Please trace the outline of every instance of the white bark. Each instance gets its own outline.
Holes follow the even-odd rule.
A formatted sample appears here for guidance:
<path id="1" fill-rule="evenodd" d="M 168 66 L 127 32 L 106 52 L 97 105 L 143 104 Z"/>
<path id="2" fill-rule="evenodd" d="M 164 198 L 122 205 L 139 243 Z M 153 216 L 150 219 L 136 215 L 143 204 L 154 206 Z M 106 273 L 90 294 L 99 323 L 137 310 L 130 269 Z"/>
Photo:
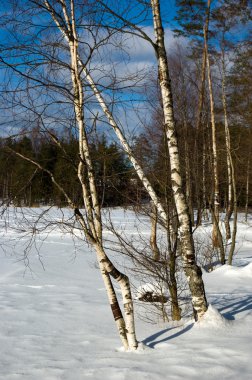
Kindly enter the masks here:
<path id="1" fill-rule="evenodd" d="M 124 308 L 125 330 L 127 338 L 128 348 L 130 350 L 134 350 L 138 348 L 138 344 L 135 333 L 134 313 L 132 296 L 131 293 L 129 280 L 127 276 L 119 272 L 108 258 L 103 249 L 100 245 L 94 244 L 97 254 L 100 265 L 105 269 L 107 273 L 115 279 L 119 285 L 121 289 Z"/>
<path id="2" fill-rule="evenodd" d="M 162 204 L 159 200 L 150 182 L 146 176 L 141 166 L 135 157 L 133 152 L 130 146 L 121 129 L 113 116 L 102 95 L 95 83 L 87 68 L 83 62 L 78 53 L 78 63 L 82 70 L 82 72 L 89 84 L 100 106 L 107 118 L 109 123 L 113 129 L 121 144 L 124 150 L 127 154 L 138 176 L 145 188 L 150 197 L 157 208 L 160 216 L 163 220 L 167 227 L 168 224 L 167 216 Z M 62 33 L 68 43 L 70 43 L 69 36 L 60 24 L 54 14 L 52 9 L 47 0 L 44 1 L 55 22 L 58 27 Z M 171 226 L 168 226 L 168 228 L 172 230 Z"/>
<path id="3" fill-rule="evenodd" d="M 214 104 L 213 91 L 212 86 L 211 71 L 208 52 L 206 47 L 207 72 L 207 74 L 209 91 L 210 107 L 211 120 L 212 136 L 212 144 L 213 166 L 213 171 L 214 193 L 214 207 L 213 211 L 214 215 L 213 228 L 213 245 L 218 247 L 219 245 L 216 229 L 216 224 L 219 224 L 219 189 L 218 166 L 217 148 L 216 137 L 216 128 L 215 117 Z M 206 44 L 206 38 L 205 41 Z"/>
<path id="4" fill-rule="evenodd" d="M 157 218 L 158 218 L 156 206 L 152 204 L 151 207 L 150 220 L 151 218 L 151 229 L 150 244 L 153 254 L 153 260 L 158 261 L 160 260 L 160 252 L 157 243 Z"/>
<path id="5" fill-rule="evenodd" d="M 180 168 L 180 162 L 173 110 L 173 105 L 168 66 L 164 40 L 164 33 L 160 13 L 160 5 L 158 0 L 151 0 L 155 35 L 156 39 L 156 54 L 158 62 L 159 76 L 159 81 L 161 92 L 166 132 L 170 159 L 172 188 L 179 221 L 179 231 L 182 250 L 182 254 L 184 270 L 187 278 L 192 296 L 192 303 L 196 319 L 201 318 L 207 309 L 207 305 L 202 278 L 202 274 L 200 269 L 196 263 L 189 212 L 182 186 L 182 180 Z"/>
<path id="6" fill-rule="evenodd" d="M 246 177 L 246 195 L 245 212 L 245 222 L 247 222 L 248 215 L 248 211 L 249 195 L 249 180 L 250 164 L 250 160 L 249 158 L 248 163 Z"/>
<path id="7" fill-rule="evenodd" d="M 208 0 L 207 5 L 207 13 L 206 20 L 204 28 L 204 45 L 206 57 L 207 72 L 208 86 L 209 90 L 210 110 L 211 118 L 212 140 L 213 169 L 214 195 L 214 202 L 212 216 L 213 214 L 213 231 L 212 235 L 213 247 L 220 247 L 220 260 L 223 265 L 225 262 L 225 256 L 224 252 L 222 236 L 219 227 L 219 188 L 218 165 L 217 143 L 216 140 L 216 125 L 215 121 L 214 98 L 212 85 L 211 70 L 209 57 L 208 50 L 208 36 L 209 20 L 210 12 L 211 0 Z"/>
<path id="8" fill-rule="evenodd" d="M 124 150 L 127 154 L 138 176 L 145 188 L 150 197 L 157 208 L 162 219 L 167 225 L 167 215 L 152 186 L 145 174 L 141 166 L 136 159 L 133 152 L 126 139 L 121 129 L 118 125 L 108 107 L 101 93 L 98 89 L 93 79 L 89 73 L 87 69 L 81 60 L 80 61 L 82 65 L 83 71 L 86 76 L 86 78 L 90 85 L 103 111 L 107 118 L 109 123 L 114 130 Z"/>
<path id="9" fill-rule="evenodd" d="M 210 103 L 211 122 L 212 134 L 212 144 L 213 166 L 213 171 L 214 193 L 214 204 L 213 211 L 214 215 L 213 226 L 213 243 L 214 247 L 218 247 L 219 245 L 217 230 L 219 223 L 219 188 L 218 165 L 217 148 L 216 137 L 216 126 L 215 122 L 214 103 L 212 85 L 211 72 L 208 51 L 207 53 L 207 64 L 209 93 Z"/>
<path id="10" fill-rule="evenodd" d="M 207 157 L 206 152 L 205 139 L 203 135 L 203 152 L 202 171 L 202 189 L 203 207 L 203 216 L 205 220 L 209 220 L 208 216 L 207 203 L 206 183 L 206 165 L 207 161 L 206 159 Z"/>
<path id="11" fill-rule="evenodd" d="M 236 242 L 237 226 L 238 213 L 237 202 L 236 185 L 234 168 L 233 161 L 231 155 L 231 153 L 229 153 L 230 159 L 231 172 L 231 176 L 233 188 L 233 199 L 234 205 L 233 203 L 234 213 L 233 225 L 232 236 L 231 245 L 228 256 L 228 264 L 232 266 L 232 262 L 235 249 Z"/>
<path id="12" fill-rule="evenodd" d="M 195 190 L 197 201 L 197 218 L 196 224 L 197 226 L 201 225 L 202 219 L 202 206 L 200 196 L 200 184 L 198 181 L 199 175 L 199 171 L 201 148 L 199 144 L 200 129 L 202 132 L 202 116 L 204 100 L 205 92 L 205 88 L 206 66 L 206 56 L 205 45 L 203 49 L 201 69 L 201 77 L 199 93 L 199 97 L 197 113 L 196 124 L 196 136 L 194 146 L 194 156 L 196 161 L 195 178 L 196 179 L 195 184 Z M 202 164 L 204 169 L 204 148 L 203 146 L 202 159 Z M 204 206 L 204 192 L 203 195 L 203 214 L 205 213 Z M 203 179 L 203 188 L 204 186 L 204 177 Z"/>
<path id="13" fill-rule="evenodd" d="M 71 8 L 70 13 L 70 17 L 64 0 L 60 0 L 67 30 L 65 30 L 58 20 L 56 11 L 52 7 L 47 0 L 44 3 L 52 18 L 68 42 L 71 60 L 71 70 L 74 95 L 74 107 L 79 133 L 79 149 L 80 159 L 78 169 L 78 176 L 82 186 L 83 198 L 87 215 L 87 223 L 77 209 L 76 216 L 90 242 L 95 248 L 105 286 L 119 333 L 123 344 L 126 349 L 135 350 L 138 345 L 135 334 L 135 329 L 133 307 L 129 281 L 127 277 L 119 272 L 108 258 L 103 248 L 102 237 L 102 229 L 101 212 L 96 189 L 94 174 L 85 128 L 84 119 L 84 96 L 80 73 L 82 69 L 78 55 L 78 39 L 75 26 L 74 1 L 70 1 Z M 125 322 L 124 322 L 112 283 L 109 276 L 111 276 L 118 282 L 121 287 L 124 305 L 125 317 Z M 85 176 L 84 170 L 86 170 L 87 180 Z"/>
<path id="14" fill-rule="evenodd" d="M 194 212 L 193 208 L 192 191 L 191 179 L 190 166 L 189 151 L 188 140 L 188 126 L 185 118 L 184 123 L 184 134 L 185 158 L 185 169 L 186 189 L 186 198 L 187 204 L 189 208 L 189 212 L 192 225 L 193 227 L 194 225 Z"/>
<path id="15" fill-rule="evenodd" d="M 228 241 L 231 237 L 230 228 L 230 219 L 232 215 L 233 209 L 233 191 L 234 191 L 232 183 L 233 183 L 232 178 L 232 164 L 231 147 L 230 134 L 228 121 L 227 108 L 226 96 L 225 73 L 225 60 L 224 51 L 222 48 L 222 100 L 224 115 L 225 138 L 226 150 L 227 167 L 228 181 L 228 194 L 226 214 L 225 218 L 226 238 Z"/>
<path id="16" fill-rule="evenodd" d="M 121 311 L 113 285 L 111 281 L 110 275 L 108 273 L 105 269 L 105 266 L 98 260 L 102 276 L 106 289 L 112 312 L 122 343 L 125 350 L 127 351 L 129 348 L 128 338 L 127 338 L 125 322 Z"/>

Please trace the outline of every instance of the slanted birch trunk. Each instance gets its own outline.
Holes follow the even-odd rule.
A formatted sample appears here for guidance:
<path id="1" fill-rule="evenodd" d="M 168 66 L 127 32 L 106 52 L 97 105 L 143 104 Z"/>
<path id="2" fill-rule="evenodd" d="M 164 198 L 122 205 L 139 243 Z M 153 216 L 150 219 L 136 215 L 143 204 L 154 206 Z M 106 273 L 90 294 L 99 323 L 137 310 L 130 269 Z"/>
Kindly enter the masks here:
<path id="1" fill-rule="evenodd" d="M 88 82 L 94 93 L 102 109 L 121 144 L 124 150 L 127 154 L 139 178 L 157 209 L 166 226 L 167 226 L 167 216 L 162 204 L 158 198 L 158 197 L 150 182 L 145 174 L 143 169 L 136 158 L 127 140 L 118 124 L 113 116 L 113 115 L 106 103 L 101 93 L 95 84 L 95 83 L 82 61 L 79 59 L 84 73 Z M 171 228 L 171 226 L 168 227 Z"/>
<path id="2" fill-rule="evenodd" d="M 75 115 L 79 133 L 79 151 L 80 159 L 78 167 L 78 177 L 82 187 L 83 199 L 86 212 L 86 223 L 79 210 L 75 212 L 76 216 L 81 225 L 86 236 L 95 249 L 97 257 L 115 321 L 123 344 L 125 349 L 134 350 L 138 347 L 138 343 L 136 339 L 134 319 L 133 304 L 128 277 L 117 270 L 104 251 L 102 237 L 102 227 L 101 212 L 95 182 L 93 166 L 89 150 L 89 146 L 86 133 L 84 119 L 84 93 L 80 75 L 83 68 L 79 66 L 78 49 L 78 38 L 75 24 L 74 1 L 70 0 L 70 10 L 68 9 L 64 0 L 60 2 L 65 21 L 64 27 L 58 18 L 58 14 L 48 1 L 45 0 L 44 3 L 47 9 L 56 25 L 65 37 L 69 45 L 69 49 L 71 60 L 71 71 L 74 96 L 74 103 Z M 115 279 L 119 285 L 121 289 L 124 307 L 124 320 L 121 312 L 112 283 L 109 276 Z"/>
<path id="3" fill-rule="evenodd" d="M 174 238 L 176 241 L 176 233 L 175 233 L 164 208 L 152 186 L 145 174 L 141 166 L 135 157 L 131 148 L 121 129 L 114 118 L 101 93 L 97 87 L 92 77 L 77 52 L 77 61 L 83 75 L 89 84 L 100 106 L 107 118 L 109 123 L 113 129 L 121 144 L 124 150 L 128 155 L 129 159 L 133 166 L 139 178 L 143 184 L 158 212 L 161 219 L 162 223 L 166 228 L 169 234 L 169 243 L 172 247 L 174 244 Z M 172 313 L 173 319 L 178 320 L 181 318 L 181 312 L 178 303 L 177 287 L 176 274 L 170 272 L 170 277 L 172 282 L 171 286 L 172 290 L 171 294 L 172 304 Z M 136 347 L 137 343 L 131 332 L 133 323 L 129 320 L 133 318 L 133 304 L 131 301 L 131 307 L 129 307 L 130 303 L 125 310 L 125 322 L 128 342 L 132 342 L 132 348 Z M 69 44 L 71 43 L 69 36 L 61 26 L 56 17 L 53 14 L 53 19 Z M 176 258 L 176 253 L 174 250 L 173 256 L 171 260 L 172 264 L 169 268 L 170 271 L 175 270 L 175 265 L 173 262 Z M 131 334 L 132 338 L 127 335 Z M 129 290 L 127 295 L 130 295 Z M 126 276 L 125 281 L 127 282 Z"/>
<path id="4" fill-rule="evenodd" d="M 52 182 L 56 187 L 60 193 L 64 196 L 69 206 L 74 212 L 76 219 L 82 227 L 85 235 L 88 241 L 94 246 L 95 239 L 92 235 L 89 220 L 85 221 L 84 217 L 80 211 L 61 185 L 56 181 L 54 176 L 50 170 L 44 168 L 37 162 L 30 158 L 25 156 L 18 152 L 14 151 L 10 148 L 7 149 L 22 159 L 27 161 L 35 166 L 40 170 L 46 172 L 51 178 Z M 98 260 L 107 293 L 116 325 L 123 345 L 126 351 L 129 349 L 128 339 L 127 337 L 125 324 L 124 320 L 113 286 L 109 276 L 109 271 Z M 101 257 L 104 258 L 104 256 Z"/>
<path id="5" fill-rule="evenodd" d="M 100 269 L 103 280 L 111 308 L 112 312 L 117 328 L 120 337 L 123 345 L 124 349 L 128 351 L 129 347 L 126 330 L 125 321 L 123 317 L 119 303 L 109 274 L 105 269 L 105 267 L 100 261 L 99 263 Z"/>
<path id="6" fill-rule="evenodd" d="M 120 287 L 122 295 L 124 310 L 124 324 L 122 323 L 119 309 L 117 303 L 111 304 L 111 308 L 115 319 L 120 317 L 120 325 L 117 325 L 121 338 L 125 342 L 125 334 L 126 332 L 127 345 L 129 350 L 137 350 L 138 344 L 135 332 L 134 313 L 133 302 L 129 280 L 127 276 L 119 271 L 113 264 L 109 259 L 104 250 L 101 244 L 94 243 L 98 259 L 100 265 L 110 276 L 116 280 Z"/>
<path id="7" fill-rule="evenodd" d="M 189 212 L 182 184 L 182 180 L 180 168 L 180 162 L 173 110 L 173 104 L 167 58 L 164 41 L 164 32 L 161 19 L 159 0 L 151 0 L 154 27 L 156 42 L 155 49 L 158 62 L 159 81 L 161 92 L 163 108 L 169 155 L 170 159 L 172 189 L 179 222 L 179 238 L 180 238 L 183 263 L 183 266 L 192 296 L 192 302 L 195 318 L 196 320 L 201 318 L 207 310 L 207 304 L 202 277 L 202 273 L 200 268 L 196 263 L 195 253 Z"/>

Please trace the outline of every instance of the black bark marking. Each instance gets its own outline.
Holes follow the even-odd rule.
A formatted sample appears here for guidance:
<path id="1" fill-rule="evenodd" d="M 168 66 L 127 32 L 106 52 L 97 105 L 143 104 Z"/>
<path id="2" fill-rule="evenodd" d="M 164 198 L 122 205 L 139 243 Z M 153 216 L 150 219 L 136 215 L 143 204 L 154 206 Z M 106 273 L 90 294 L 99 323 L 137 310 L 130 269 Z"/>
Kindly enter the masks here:
<path id="1" fill-rule="evenodd" d="M 117 302 L 113 304 L 111 304 L 111 307 L 112 311 L 115 321 L 119 319 L 122 319 L 123 317 L 119 306 Z"/>

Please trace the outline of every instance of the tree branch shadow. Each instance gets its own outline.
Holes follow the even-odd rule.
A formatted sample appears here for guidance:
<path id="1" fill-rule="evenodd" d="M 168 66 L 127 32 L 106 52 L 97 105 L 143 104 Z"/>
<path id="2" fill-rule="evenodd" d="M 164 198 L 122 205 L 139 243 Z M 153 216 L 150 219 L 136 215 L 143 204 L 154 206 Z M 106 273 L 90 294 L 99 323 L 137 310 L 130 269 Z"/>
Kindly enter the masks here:
<path id="1" fill-rule="evenodd" d="M 223 315 L 226 319 L 233 320 L 235 320 L 235 316 L 243 312 L 248 311 L 252 311 L 252 296 L 248 295 L 242 299 L 234 302 L 228 303 L 224 306 L 222 307 L 218 307 L 218 309 L 220 312 L 224 312 Z"/>
<path id="2" fill-rule="evenodd" d="M 148 337 L 141 342 L 150 348 L 155 348 L 156 345 L 160 343 L 166 342 L 179 336 L 182 335 L 187 332 L 193 327 L 194 323 L 191 323 L 179 331 L 171 335 L 165 337 L 159 340 L 156 339 L 160 337 L 163 335 L 172 330 L 177 329 L 177 327 L 169 328 L 162 330 Z"/>

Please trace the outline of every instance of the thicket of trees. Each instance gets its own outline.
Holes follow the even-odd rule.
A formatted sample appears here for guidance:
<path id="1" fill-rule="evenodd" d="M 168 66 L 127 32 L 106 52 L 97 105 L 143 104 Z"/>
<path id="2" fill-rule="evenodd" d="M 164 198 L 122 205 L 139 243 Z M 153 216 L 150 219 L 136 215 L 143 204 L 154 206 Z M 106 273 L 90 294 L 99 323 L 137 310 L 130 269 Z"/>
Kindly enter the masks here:
<path id="1" fill-rule="evenodd" d="M 3 81 L 1 93 L 2 122 L 6 135 L 1 137 L 0 158 L 1 198 L 7 206 L 12 202 L 17 205 L 52 204 L 70 207 L 86 239 L 95 250 L 114 318 L 125 349 L 136 349 L 138 344 L 135 333 L 133 306 L 129 278 L 115 267 L 109 256 L 104 241 L 102 207 L 118 205 L 137 205 L 137 211 L 145 213 L 150 219 L 150 242 L 145 241 L 145 249 L 139 249 L 138 242 L 127 242 L 111 225 L 111 229 L 120 244 L 117 250 L 130 256 L 135 264 L 155 278 L 159 276 L 170 293 L 170 314 L 173 320 L 179 320 L 182 314 L 179 290 L 184 280 L 191 295 L 192 310 L 196 321 L 206 313 L 207 305 L 201 269 L 197 262 L 192 225 L 200 226 L 203 218 L 211 218 L 213 226 L 212 245 L 219 262 L 231 264 L 235 246 L 236 226 L 238 205 L 248 213 L 251 202 L 251 77 L 251 46 L 247 31 L 251 21 L 250 7 L 247 1 L 177 1 L 176 34 L 183 36 L 182 42 L 176 41 L 172 50 L 167 52 L 165 44 L 165 30 L 158 0 L 144 1 L 122 1 L 33 0 L 19 1 L 10 1 L 1 19 L 1 27 L 5 33 L 5 39 L 0 46 L 0 58 Z M 113 284 L 114 279 L 122 290 L 123 313 Z M 151 58 L 147 64 L 136 59 L 141 49 Z M 220 213 L 223 209 L 225 216 L 225 235 L 220 228 Z M 157 237 L 158 226 L 166 233 L 161 245 Z M 229 222 L 233 214 L 233 229 Z"/>
<path id="2" fill-rule="evenodd" d="M 80 184 L 76 177 L 76 170 L 78 162 L 78 140 L 73 136 L 69 138 L 65 138 L 62 136 L 56 137 L 57 131 L 50 131 L 49 135 L 53 136 L 53 140 L 48 138 L 48 136 L 42 136 L 34 130 L 32 133 L 15 139 L 0 139 L 0 158 L 1 162 L 0 173 L 0 188 L 2 201 L 17 206 L 21 206 L 32 207 L 42 205 L 56 205 L 59 207 L 67 206 L 66 199 L 52 182 L 49 174 L 38 169 L 31 163 L 20 159 L 11 150 L 37 161 L 44 169 L 48 170 L 52 173 L 56 180 L 61 182 L 67 192 L 79 207 L 83 207 L 83 203 Z M 133 177 L 132 170 L 126 157 L 119 149 L 115 143 L 108 143 L 103 135 L 96 141 L 91 143 L 90 147 L 92 159 L 94 163 L 94 168 L 99 200 L 102 207 L 115 206 L 122 206 L 136 202 L 135 194 L 132 183 Z"/>

